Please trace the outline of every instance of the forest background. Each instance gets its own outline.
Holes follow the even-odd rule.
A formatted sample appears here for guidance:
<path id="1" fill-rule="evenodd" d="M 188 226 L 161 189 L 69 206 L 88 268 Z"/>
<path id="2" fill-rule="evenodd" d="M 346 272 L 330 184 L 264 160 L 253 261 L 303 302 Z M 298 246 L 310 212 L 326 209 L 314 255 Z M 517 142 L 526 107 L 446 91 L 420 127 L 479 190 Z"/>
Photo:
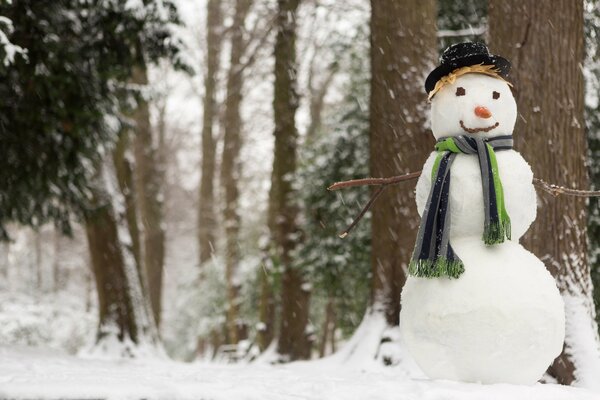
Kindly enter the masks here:
<path id="1" fill-rule="evenodd" d="M 0 3 L 0 91 L 3 101 L 0 110 L 0 226 L 4 240 L 0 246 L 0 344 L 53 348 L 76 354 L 128 357 L 164 356 L 183 361 L 245 362 L 257 359 L 279 362 L 326 357 L 345 344 L 348 357 L 366 350 L 385 365 L 402 363 L 402 355 L 396 351 L 400 295 L 418 224 L 412 182 L 390 187 L 348 238 L 338 237 L 371 196 L 367 187 L 329 193 L 326 189 L 332 182 L 369 176 L 386 177 L 420 170 L 433 143 L 428 127 L 423 78 L 436 65 L 439 52 L 450 44 L 467 40 L 485 41 L 494 52 L 513 60 L 512 79 L 520 113 L 515 133 L 516 145 L 542 180 L 567 187 L 597 189 L 600 185 L 600 47 L 600 1 L 548 1 L 348 0 L 69 1 L 45 2 L 12 0 Z M 600 213 L 597 200 L 540 194 L 539 217 L 525 240 L 556 277 L 568 310 L 566 350 L 549 370 L 547 380 L 568 384 L 593 380 L 591 365 L 599 365 L 596 315 L 600 302 L 600 269 Z"/>

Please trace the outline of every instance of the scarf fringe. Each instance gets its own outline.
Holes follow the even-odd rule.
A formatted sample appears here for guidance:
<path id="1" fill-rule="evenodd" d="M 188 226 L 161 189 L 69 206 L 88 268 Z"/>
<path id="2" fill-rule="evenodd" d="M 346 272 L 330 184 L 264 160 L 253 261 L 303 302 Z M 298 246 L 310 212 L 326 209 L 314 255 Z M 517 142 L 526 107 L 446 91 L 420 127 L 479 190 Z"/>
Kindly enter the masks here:
<path id="1" fill-rule="evenodd" d="M 464 271 L 464 264 L 459 260 L 449 260 L 446 258 L 438 258 L 437 260 L 433 261 L 425 259 L 413 260 L 409 263 L 409 272 L 412 276 L 428 278 L 438 277 L 459 278 Z"/>
<path id="2" fill-rule="evenodd" d="M 507 220 L 487 225 L 485 228 L 483 236 L 483 240 L 486 245 L 493 245 L 503 243 L 506 239 L 511 240 L 511 223 L 509 218 Z"/>

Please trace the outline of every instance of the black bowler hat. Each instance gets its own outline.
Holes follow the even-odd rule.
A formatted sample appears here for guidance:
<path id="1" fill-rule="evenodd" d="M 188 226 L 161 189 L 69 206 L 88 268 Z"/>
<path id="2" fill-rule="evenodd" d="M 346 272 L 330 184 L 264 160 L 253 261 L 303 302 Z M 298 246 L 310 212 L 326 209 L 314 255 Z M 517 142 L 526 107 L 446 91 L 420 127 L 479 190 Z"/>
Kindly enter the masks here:
<path id="1" fill-rule="evenodd" d="M 465 42 L 449 46 L 443 53 L 440 58 L 440 65 L 430 73 L 425 82 L 425 89 L 428 94 L 434 89 L 437 82 L 442 78 L 458 68 L 477 65 L 493 65 L 497 71 L 497 74 L 503 78 L 507 77 L 510 71 L 511 65 L 510 61 L 500 56 L 490 54 L 486 45 L 482 43 L 470 42 Z"/>

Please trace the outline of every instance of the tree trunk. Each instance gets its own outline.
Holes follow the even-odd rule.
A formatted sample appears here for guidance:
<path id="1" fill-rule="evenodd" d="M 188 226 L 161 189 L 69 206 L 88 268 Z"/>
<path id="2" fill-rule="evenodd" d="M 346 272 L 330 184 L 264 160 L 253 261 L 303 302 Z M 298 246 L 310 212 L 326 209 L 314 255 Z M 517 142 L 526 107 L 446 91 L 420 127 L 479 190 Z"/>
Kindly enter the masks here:
<path id="1" fill-rule="evenodd" d="M 154 143 L 150 122 L 150 116 L 147 102 L 142 99 L 138 103 L 137 107 L 133 115 L 136 123 L 134 149 L 136 165 L 135 167 L 137 198 L 143 230 L 143 263 L 147 281 L 147 291 L 156 325 L 160 326 L 163 271 L 165 252 L 165 237 L 163 215 L 162 170 L 158 158 L 158 151 Z M 146 87 L 147 82 L 146 70 L 138 67 L 134 71 L 132 79 L 133 83 Z"/>
<path id="2" fill-rule="evenodd" d="M 436 36 L 436 2 L 432 0 L 413 0 L 401 2 L 391 2 L 384 0 L 372 0 L 371 35 L 371 57 L 370 150 L 371 176 L 382 177 L 402 174 L 420 169 L 433 148 L 434 141 L 426 131 L 426 120 L 427 98 L 423 88 L 425 74 L 434 66 L 437 51 Z M 400 293 L 406 279 L 406 271 L 414 246 L 420 219 L 416 210 L 414 191 L 399 186 L 388 188 L 373 209 L 372 224 L 372 308 L 373 312 L 383 312 L 389 325 L 399 325 Z"/>
<path id="3" fill-rule="evenodd" d="M 42 283 L 43 278 L 42 273 L 42 246 L 41 233 L 39 228 L 34 230 L 34 237 L 35 259 L 35 275 L 36 279 L 35 283 L 35 287 L 39 294 L 40 290 L 41 292 L 43 281 Z"/>
<path id="4" fill-rule="evenodd" d="M 134 180 L 134 175 L 130 151 L 131 147 L 130 142 L 130 137 L 131 133 L 128 129 L 121 132 L 113 153 L 113 161 L 120 191 L 124 197 L 127 225 L 131 239 L 131 250 L 134 257 L 139 274 L 143 277 L 142 270 L 143 267 L 142 260 L 140 238 L 140 234 L 138 222 L 138 214 L 136 197 L 136 190 Z M 144 283 L 143 285 L 144 291 L 148 291 Z"/>
<path id="5" fill-rule="evenodd" d="M 2 253 L 0 256 L 0 277 L 8 287 L 10 275 L 9 277 L 10 261 L 9 257 L 10 253 L 10 242 L 0 242 L 0 252 Z"/>
<path id="6" fill-rule="evenodd" d="M 320 128 L 322 123 L 322 114 L 325 104 L 325 98 L 339 68 L 337 64 L 330 67 L 324 80 L 317 86 L 314 82 L 314 72 L 312 69 L 309 76 L 308 88 L 310 92 L 309 110 L 310 116 L 310 123 L 306 131 L 306 141 L 314 140 L 316 135 Z"/>
<path id="7" fill-rule="evenodd" d="M 217 116 L 216 94 L 217 88 L 217 77 L 220 65 L 219 61 L 222 37 L 221 33 L 222 25 L 221 0 L 209 0 L 207 6 L 207 48 L 204 105 L 203 111 L 201 179 L 199 191 L 198 227 L 199 261 L 201 265 L 210 259 L 215 245 L 215 220 L 214 191 L 216 139 L 213 130 Z"/>
<path id="8" fill-rule="evenodd" d="M 333 297 L 329 297 L 326 305 L 325 314 L 325 318 L 323 323 L 322 334 L 319 350 L 319 357 L 322 358 L 327 355 L 327 346 L 330 345 L 331 347 L 331 352 L 335 351 L 334 347 L 335 325 L 335 300 Z"/>
<path id="9" fill-rule="evenodd" d="M 105 170 L 96 177 L 92 203 L 95 208 L 85 215 L 86 231 L 93 273 L 96 285 L 98 298 L 99 322 L 95 345 L 103 351 L 114 351 L 112 344 L 115 339 L 123 345 L 117 350 L 121 356 L 133 357 L 138 353 L 135 346 L 144 343 L 160 348 L 156 328 L 145 301 L 142 291 L 139 277 L 132 256 L 122 244 L 128 241 L 126 228 L 119 227 L 123 218 L 115 213 L 115 207 L 107 189 L 107 175 L 109 171 Z"/>
<path id="10" fill-rule="evenodd" d="M 300 0 L 278 0 L 278 11 L 276 24 L 277 32 L 275 47 L 275 91 L 274 95 L 275 143 L 270 201 L 269 220 L 275 258 L 282 268 L 281 297 L 281 321 L 278 343 L 278 352 L 284 361 L 310 358 L 310 345 L 306 332 L 308 320 L 310 290 L 303 284 L 303 272 L 293 266 L 291 253 L 295 246 L 299 232 L 297 221 L 298 208 L 293 197 L 294 193 L 292 185 L 296 171 L 296 157 L 298 134 L 295 122 L 295 117 L 298 101 L 296 90 L 296 14 Z"/>
<path id="11" fill-rule="evenodd" d="M 260 294 L 259 311 L 258 344 L 260 351 L 265 351 L 274 339 L 275 321 L 275 301 L 273 291 L 272 284 L 269 278 L 270 276 L 271 269 L 265 265 L 259 269 Z"/>
<path id="12" fill-rule="evenodd" d="M 584 127 L 584 79 L 581 68 L 584 59 L 583 0 L 557 0 L 551 2 L 504 0 L 490 2 L 489 23 L 492 50 L 508 58 L 513 64 L 510 80 L 514 83 L 519 116 L 515 130 L 516 147 L 532 165 L 534 173 L 538 178 L 563 186 L 586 188 L 589 184 L 585 162 L 587 149 Z M 597 348 L 597 343 L 577 343 L 575 337 L 595 338 L 596 327 L 593 318 L 592 287 L 587 259 L 586 204 L 584 199 L 561 196 L 552 198 L 540 193 L 540 203 L 536 221 L 524 238 L 524 245 L 542 259 L 557 281 L 566 303 L 567 331 L 564 351 L 548 371 L 562 384 L 585 380 L 585 372 L 579 369 L 588 357 L 599 357 L 584 349 Z M 573 319 L 589 318 L 589 326 L 575 326 Z"/>
<path id="13" fill-rule="evenodd" d="M 54 252 L 53 256 L 54 258 L 52 266 L 52 280 L 53 284 L 52 287 L 54 293 L 57 293 L 61 286 L 61 275 L 60 277 L 62 251 L 61 240 L 61 232 L 55 228 L 53 232 Z"/>
<path id="14" fill-rule="evenodd" d="M 223 216 L 226 238 L 225 261 L 225 270 L 227 290 L 227 306 L 226 323 L 228 335 L 228 342 L 234 344 L 241 340 L 238 336 L 239 300 L 240 283 L 237 276 L 240 259 L 239 244 L 240 217 L 238 213 L 239 182 L 241 171 L 239 156 L 242 144 L 241 139 L 242 122 L 240 112 L 240 107 L 242 102 L 243 76 L 241 61 L 244 51 L 244 25 L 252 0 L 237 0 L 231 33 L 230 65 L 227 80 L 227 95 L 225 103 L 224 140 L 221 167 L 221 182 L 225 200 L 223 208 Z"/>

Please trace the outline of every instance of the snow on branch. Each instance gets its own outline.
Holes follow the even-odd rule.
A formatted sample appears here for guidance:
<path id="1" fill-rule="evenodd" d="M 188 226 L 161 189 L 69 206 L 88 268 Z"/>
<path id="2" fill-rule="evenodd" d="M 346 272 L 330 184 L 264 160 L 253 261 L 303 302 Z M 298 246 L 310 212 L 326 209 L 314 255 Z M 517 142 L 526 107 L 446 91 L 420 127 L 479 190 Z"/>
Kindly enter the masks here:
<path id="1" fill-rule="evenodd" d="M 17 54 L 26 55 L 26 50 L 19 46 L 13 44 L 8 37 L 14 30 L 13 24 L 11 20 L 4 16 L 0 16 L 0 55 L 2 64 L 6 67 L 13 63 L 14 59 Z"/>

